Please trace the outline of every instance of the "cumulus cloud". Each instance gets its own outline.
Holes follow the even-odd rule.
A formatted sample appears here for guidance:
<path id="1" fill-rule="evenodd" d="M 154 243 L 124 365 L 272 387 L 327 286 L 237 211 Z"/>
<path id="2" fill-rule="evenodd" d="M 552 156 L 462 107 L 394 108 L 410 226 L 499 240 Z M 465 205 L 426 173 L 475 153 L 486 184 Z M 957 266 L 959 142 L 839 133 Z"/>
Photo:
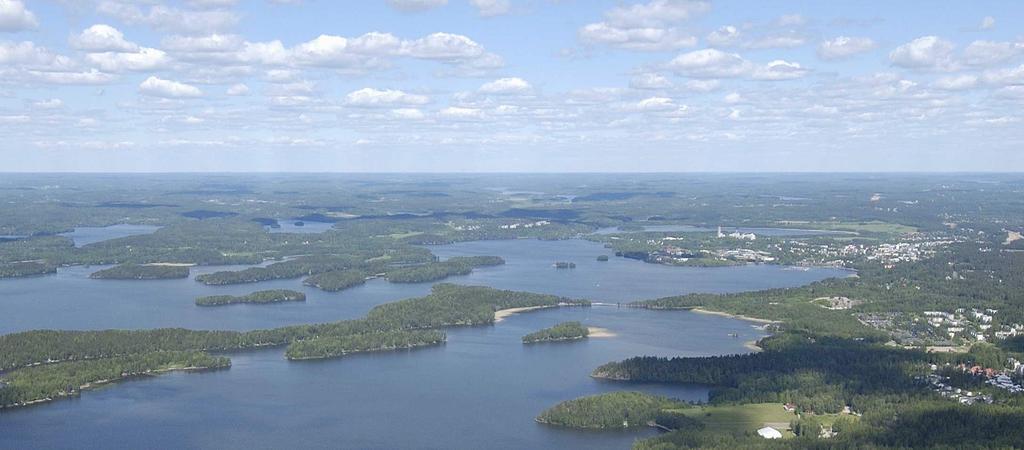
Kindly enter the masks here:
<path id="1" fill-rule="evenodd" d="M 73 66 L 73 62 L 65 56 L 54 54 L 47 49 L 36 45 L 30 41 L 14 42 L 4 41 L 0 41 L 0 64 L 26 66 L 37 68 L 43 68 L 54 69 Z"/>
<path id="2" fill-rule="evenodd" d="M 447 4 L 447 0 L 387 0 L 388 5 L 398 10 L 406 12 L 416 12 L 428 10 L 444 6 Z"/>
<path id="3" fill-rule="evenodd" d="M 580 40 L 585 43 L 603 45 L 630 50 L 647 51 L 658 51 L 671 50 L 696 46 L 697 38 L 675 26 L 709 10 L 710 4 L 704 1 L 676 0 L 655 0 L 651 2 L 613 8 L 605 13 L 605 21 L 588 24 L 581 28 L 578 33 Z"/>
<path id="4" fill-rule="evenodd" d="M 104 24 L 95 24 L 69 39 L 70 45 L 77 49 L 92 52 L 135 52 L 139 50 L 139 46 L 132 42 L 126 40 L 122 32 L 111 26 Z"/>
<path id="5" fill-rule="evenodd" d="M 240 36 L 228 34 L 214 34 L 202 36 L 183 36 L 177 35 L 168 37 L 162 40 L 162 47 L 167 50 L 185 53 L 209 53 L 226 52 L 238 50 L 244 45 L 244 41 Z"/>
<path id="6" fill-rule="evenodd" d="M 679 55 L 668 63 L 668 68 L 680 75 L 696 78 L 728 78 L 742 76 L 751 70 L 752 64 L 735 53 L 729 53 L 714 49 L 702 49 Z"/>
<path id="7" fill-rule="evenodd" d="M 250 90 L 248 86 L 242 83 L 238 83 L 231 86 L 225 91 L 226 95 L 233 96 L 243 96 L 248 94 Z"/>
<path id="8" fill-rule="evenodd" d="M 839 36 L 833 39 L 821 42 L 817 48 L 817 54 L 821 59 L 828 60 L 834 60 L 848 58 L 871 50 L 875 48 L 876 44 L 872 39 L 865 37 L 857 37 Z"/>
<path id="9" fill-rule="evenodd" d="M 421 110 L 414 108 L 398 108 L 391 110 L 391 115 L 397 119 L 410 120 L 419 120 L 425 118 L 425 114 Z"/>
<path id="10" fill-rule="evenodd" d="M 634 76 L 630 81 L 630 87 L 636 89 L 664 89 L 672 87 L 672 83 L 665 77 L 659 74 L 651 73 L 645 73 Z"/>
<path id="11" fill-rule="evenodd" d="M 96 85 L 109 83 L 115 80 L 116 76 L 93 69 L 81 71 L 57 71 L 31 70 L 27 72 L 33 79 L 44 83 L 70 85 Z"/>
<path id="12" fill-rule="evenodd" d="M 443 118 L 455 120 L 474 120 L 483 118 L 483 112 L 477 108 L 455 107 L 447 107 L 439 110 L 439 115 Z"/>
<path id="13" fill-rule="evenodd" d="M 800 35 L 790 33 L 788 34 L 776 34 L 764 36 L 754 39 L 744 44 L 744 48 L 755 49 L 795 48 L 804 45 L 807 39 Z"/>
<path id="14" fill-rule="evenodd" d="M 142 47 L 137 52 L 127 53 L 115 52 L 91 53 L 86 56 L 87 60 L 97 66 L 101 70 L 107 72 L 138 71 L 148 71 L 165 68 L 170 63 L 170 59 L 164 51 L 153 48 L 148 48 Z"/>
<path id="15" fill-rule="evenodd" d="M 971 43 L 964 49 L 963 58 L 964 63 L 973 66 L 989 66 L 1007 62 L 1021 53 L 1024 49 L 1024 44 L 1020 43 L 985 41 L 979 40 Z"/>
<path id="16" fill-rule="evenodd" d="M 735 26 L 727 25 L 728 26 L 723 26 L 713 31 L 706 36 L 706 39 L 709 45 L 713 47 L 729 47 L 738 44 L 742 34 Z"/>
<path id="17" fill-rule="evenodd" d="M 940 89 L 947 90 L 958 90 L 969 89 L 977 86 L 979 80 L 976 75 L 968 74 L 954 76 L 942 77 L 934 81 L 933 86 Z"/>
<path id="18" fill-rule="evenodd" d="M 477 8 L 481 17 L 490 17 L 507 14 L 510 11 L 511 7 L 509 0 L 470 0 L 470 4 Z"/>
<path id="19" fill-rule="evenodd" d="M 486 94 L 520 94 L 532 91 L 532 85 L 521 78 L 513 77 L 502 78 L 483 84 L 477 91 Z"/>
<path id="20" fill-rule="evenodd" d="M 194 86 L 170 80 L 162 79 L 154 76 L 150 76 L 139 85 L 139 92 L 145 95 L 166 98 L 191 98 L 200 97 L 203 95 L 202 91 Z"/>
<path id="21" fill-rule="evenodd" d="M 372 88 L 365 88 L 348 93 L 345 99 L 345 103 L 350 106 L 367 107 L 377 107 L 401 105 L 421 105 L 429 103 L 430 99 L 426 96 L 414 94 L 409 94 L 399 90 L 389 90 L 391 89 L 380 90 Z"/>
<path id="22" fill-rule="evenodd" d="M 685 87 L 689 90 L 697 92 L 710 92 L 719 88 L 722 82 L 712 79 L 705 80 L 697 79 L 694 80 L 690 80 L 685 83 Z"/>
<path id="23" fill-rule="evenodd" d="M 479 75 L 503 66 L 504 62 L 500 56 L 487 52 L 483 46 L 464 35 L 440 32 L 430 34 L 417 39 L 401 39 L 390 33 L 380 32 L 371 32 L 355 37 L 323 34 L 311 40 L 287 48 L 280 40 L 257 42 L 247 41 L 236 35 L 224 34 L 215 34 L 203 36 L 172 36 L 164 40 L 164 45 L 177 59 L 195 62 L 216 62 L 222 65 L 257 65 L 287 67 L 312 67 L 327 68 L 359 73 L 374 69 L 389 67 L 391 62 L 397 58 L 410 58 L 436 61 L 456 68 L 465 73 Z"/>
<path id="24" fill-rule="evenodd" d="M 889 54 L 890 61 L 897 66 L 915 69 L 948 70 L 955 68 L 955 62 L 953 56 L 954 45 L 950 42 L 935 36 L 924 36 L 899 46 Z"/>
<path id="25" fill-rule="evenodd" d="M 1011 86 L 1024 85 L 1024 64 L 1017 67 L 985 71 L 982 75 L 983 80 L 990 84 L 1001 86 Z"/>
<path id="26" fill-rule="evenodd" d="M 214 9 L 194 10 L 180 9 L 158 4 L 152 5 L 146 10 L 133 2 L 122 0 L 102 0 L 96 8 L 97 12 L 116 18 L 128 24 L 149 26 L 155 29 L 183 34 L 199 34 L 228 29 L 235 26 L 239 19 L 236 13 L 225 9 Z"/>
<path id="27" fill-rule="evenodd" d="M 0 0 L 0 31 L 5 32 L 13 32 L 37 28 L 38 22 L 34 14 L 26 8 L 21 0 Z"/>
<path id="28" fill-rule="evenodd" d="M 751 76 L 753 79 L 774 81 L 779 80 L 788 80 L 800 78 L 806 75 L 809 71 L 801 66 L 799 63 L 782 60 L 774 60 L 763 66 L 756 67 Z"/>
<path id="29" fill-rule="evenodd" d="M 678 56 L 669 62 L 666 67 L 678 75 L 701 79 L 702 78 L 712 79 L 746 77 L 757 80 L 775 81 L 796 79 L 805 76 L 809 71 L 798 63 L 781 60 L 774 60 L 764 65 L 756 64 L 745 59 L 738 54 L 726 52 L 715 49 L 703 49 L 686 53 Z"/>
<path id="30" fill-rule="evenodd" d="M 651 97 L 642 100 L 636 103 L 635 108 L 640 111 L 663 111 L 674 110 L 678 108 L 671 98 L 663 97 Z"/>
<path id="31" fill-rule="evenodd" d="M 606 23 L 595 23 L 584 26 L 579 33 L 580 40 L 589 44 L 601 44 L 629 50 L 648 51 L 656 51 L 669 50 L 692 47 L 697 44 L 697 38 L 674 28 L 617 28 Z"/>

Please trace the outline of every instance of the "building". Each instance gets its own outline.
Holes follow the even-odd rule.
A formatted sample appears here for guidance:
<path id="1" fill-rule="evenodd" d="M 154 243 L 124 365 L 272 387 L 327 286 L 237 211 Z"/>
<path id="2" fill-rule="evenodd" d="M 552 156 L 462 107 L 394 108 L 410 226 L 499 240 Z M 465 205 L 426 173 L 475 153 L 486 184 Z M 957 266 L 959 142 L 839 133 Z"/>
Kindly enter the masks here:
<path id="1" fill-rule="evenodd" d="M 758 435 L 766 439 L 782 439 L 782 433 L 778 430 L 774 428 L 770 427 L 765 427 L 757 430 Z"/>

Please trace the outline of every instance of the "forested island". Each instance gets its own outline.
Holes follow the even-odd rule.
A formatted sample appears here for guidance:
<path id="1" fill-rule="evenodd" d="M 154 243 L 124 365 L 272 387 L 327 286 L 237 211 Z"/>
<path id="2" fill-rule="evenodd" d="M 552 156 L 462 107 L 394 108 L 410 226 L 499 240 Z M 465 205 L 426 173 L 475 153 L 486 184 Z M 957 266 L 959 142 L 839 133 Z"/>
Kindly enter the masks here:
<path id="1" fill-rule="evenodd" d="M 469 274 L 476 267 L 494 266 L 504 264 L 504 259 L 496 256 L 473 256 L 469 257 L 454 257 L 445 261 L 433 262 L 425 264 L 389 269 L 386 274 L 387 281 L 395 283 L 416 283 L 440 280 L 452 276 Z"/>
<path id="2" fill-rule="evenodd" d="M 370 276 L 367 272 L 357 269 L 344 269 L 325 272 L 306 278 L 303 282 L 304 284 L 316 287 L 327 292 L 336 292 L 356 286 L 364 284 Z"/>
<path id="3" fill-rule="evenodd" d="M 617 429 L 652 426 L 656 423 L 665 427 L 676 429 L 695 422 L 678 414 L 673 414 L 673 410 L 682 410 L 692 406 L 677 400 L 638 392 L 624 391 L 589 396 L 563 402 L 544 411 L 535 420 L 540 423 L 571 428 L 592 429 Z"/>
<path id="4" fill-rule="evenodd" d="M 297 278 L 331 271 L 348 269 L 363 264 L 367 255 L 357 253 L 349 255 L 322 255 L 297 257 L 289 260 L 272 263 L 264 267 L 252 267 L 236 271 L 220 271 L 197 276 L 196 281 L 208 285 L 222 285 L 252 283 L 271 280 Z"/>
<path id="5" fill-rule="evenodd" d="M 230 359 L 197 351 L 154 351 L 101 359 L 74 361 L 58 364 L 44 365 L 24 368 L 0 375 L 0 408 L 28 405 L 52 400 L 56 398 L 80 395 L 81 391 L 103 384 L 137 376 L 151 375 L 174 370 L 203 370 L 218 369 L 230 367 Z"/>
<path id="6" fill-rule="evenodd" d="M 465 275 L 471 272 L 474 268 L 504 264 L 504 259 L 494 256 L 453 257 L 445 261 L 433 261 L 429 252 L 424 249 L 411 247 L 401 253 L 389 251 L 377 255 L 382 250 L 371 247 L 364 253 L 303 256 L 270 264 L 265 267 L 253 267 L 235 271 L 221 271 L 197 276 L 195 280 L 208 285 L 220 285 L 250 283 L 278 279 L 307 277 L 303 283 L 329 291 L 338 291 L 364 283 L 368 276 L 383 273 L 387 280 L 394 283 L 416 283 L 440 280 L 455 275 Z"/>
<path id="7" fill-rule="evenodd" d="M 358 351 L 391 350 L 443 343 L 446 336 L 439 328 L 494 324 L 496 310 L 543 306 L 587 306 L 590 302 L 547 295 L 441 283 L 434 286 L 430 295 L 375 306 L 364 318 L 312 325 L 298 325 L 254 331 L 201 331 L 181 329 L 78 331 L 37 330 L 0 336 L 0 383 L 0 398 L 19 399 L 3 406 L 10 406 L 53 396 L 33 397 L 39 391 L 11 381 L 31 370 L 31 378 L 46 380 L 62 387 L 77 386 L 109 378 L 85 379 L 92 377 L 76 369 L 78 363 L 111 361 L 115 364 L 124 364 L 120 358 L 134 358 L 159 352 L 191 352 L 220 351 L 288 345 L 286 354 L 295 359 L 335 357 Z"/>
<path id="8" fill-rule="evenodd" d="M 148 280 L 188 278 L 190 271 L 188 266 L 184 265 L 156 264 L 122 264 L 110 268 L 101 270 L 90 274 L 90 278 L 99 279 L 136 280 Z"/>
<path id="9" fill-rule="evenodd" d="M 557 324 L 551 327 L 528 334 L 522 337 L 522 343 L 527 344 L 545 342 L 575 340 L 588 338 L 589 332 L 588 328 L 577 321 L 570 321 Z"/>
<path id="10" fill-rule="evenodd" d="M 264 304 L 284 302 L 306 301 L 306 295 L 301 292 L 290 290 L 282 290 L 268 290 L 258 291 L 242 296 L 225 295 L 205 296 L 196 298 L 195 304 L 199 306 L 217 306 L 242 303 L 257 304 Z"/>
<path id="11" fill-rule="evenodd" d="M 0 263 L 0 278 L 10 278 L 57 273 L 57 265 L 44 261 L 23 261 L 19 262 Z"/>
<path id="12" fill-rule="evenodd" d="M 442 331 L 434 330 L 396 330 L 370 333 L 355 334 L 298 341 L 289 346 L 285 355 L 290 360 L 297 360 L 320 359 L 338 357 L 353 353 L 381 351 L 387 351 L 437 345 L 444 343 L 447 335 Z"/>

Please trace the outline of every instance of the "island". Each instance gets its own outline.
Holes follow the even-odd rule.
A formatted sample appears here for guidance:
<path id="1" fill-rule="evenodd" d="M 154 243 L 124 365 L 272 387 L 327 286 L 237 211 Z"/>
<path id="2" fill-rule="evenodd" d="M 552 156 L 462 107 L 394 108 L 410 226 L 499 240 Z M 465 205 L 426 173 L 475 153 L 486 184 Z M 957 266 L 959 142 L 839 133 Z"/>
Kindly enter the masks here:
<path id="1" fill-rule="evenodd" d="M 588 328 L 577 321 L 570 321 L 560 323 L 554 326 L 537 331 L 526 335 L 522 337 L 523 344 L 529 344 L 545 342 L 563 341 L 585 339 L 589 334 Z"/>
<path id="2" fill-rule="evenodd" d="M 311 276 L 305 279 L 302 283 L 330 292 L 336 292 L 356 286 L 364 284 L 370 276 L 365 271 L 354 269 L 345 269 L 326 272 Z"/>
<path id="3" fill-rule="evenodd" d="M 51 401 L 58 398 L 78 396 L 81 391 L 109 383 L 134 377 L 152 375 L 176 370 L 195 371 L 229 368 L 231 364 L 229 357 L 214 356 L 198 351 L 155 351 L 146 353 L 127 355 L 104 359 L 82 360 L 56 364 L 38 365 L 6 373 L 0 383 L 0 409 L 9 407 L 24 406 Z"/>
<path id="4" fill-rule="evenodd" d="M 303 360 L 332 358 L 354 353 L 382 351 L 389 351 L 437 345 L 443 344 L 446 340 L 446 333 L 436 330 L 398 330 L 394 331 L 347 335 L 298 341 L 289 346 L 284 355 L 290 360 Z"/>
<path id="5" fill-rule="evenodd" d="M 576 268 L 576 264 L 573 262 L 566 262 L 558 261 L 560 262 L 556 262 L 552 265 L 557 269 L 572 269 Z"/>
<path id="6" fill-rule="evenodd" d="M 20 406 L 34 402 L 50 400 L 74 386 L 93 385 L 115 379 L 108 373 L 157 373 L 161 370 L 219 367 L 231 362 L 224 360 L 195 362 L 209 351 L 223 351 L 288 345 L 285 356 L 294 360 L 338 357 L 357 352 L 395 350 L 445 343 L 446 335 L 440 328 L 494 324 L 496 311 L 520 308 L 568 306 L 589 306 L 590 302 L 549 295 L 441 283 L 433 286 L 429 295 L 379 305 L 370 310 L 365 317 L 328 323 L 295 325 L 247 331 L 219 331 L 170 328 L 143 330 L 95 330 L 83 331 L 37 330 L 0 335 L 0 408 Z M 43 389 L 36 383 L 46 383 Z"/>
<path id="7" fill-rule="evenodd" d="M 690 426 L 697 427 L 696 421 L 678 413 L 693 406 L 678 400 L 632 391 L 620 391 L 578 398 L 560 403 L 542 412 L 535 420 L 543 424 L 582 429 L 618 429 L 648 426 L 657 426 L 664 429 L 677 429 Z"/>
<path id="8" fill-rule="evenodd" d="M 90 275 L 91 279 L 141 280 L 176 279 L 188 278 L 190 270 L 188 265 L 166 264 L 123 264 L 95 272 Z"/>
<path id="9" fill-rule="evenodd" d="M 225 295 L 205 296 L 196 298 L 195 304 L 199 306 L 218 306 L 243 303 L 256 304 L 265 304 L 285 302 L 300 302 L 306 300 L 306 295 L 301 292 L 290 290 L 264 290 L 255 292 L 241 296 Z"/>
<path id="10" fill-rule="evenodd" d="M 389 282 L 396 283 L 416 283 L 434 281 L 457 275 L 468 275 L 475 267 L 494 266 L 504 264 L 504 259 L 496 256 L 473 256 L 469 257 L 454 257 L 447 260 L 412 266 L 395 268 L 387 271 L 386 277 Z"/>
<path id="11" fill-rule="evenodd" d="M 600 262 L 607 262 L 609 259 L 608 255 L 600 255 L 595 259 Z"/>
<path id="12" fill-rule="evenodd" d="M 8 278 L 57 273 L 57 265 L 44 261 L 20 261 L 22 262 L 0 263 L 0 278 Z"/>

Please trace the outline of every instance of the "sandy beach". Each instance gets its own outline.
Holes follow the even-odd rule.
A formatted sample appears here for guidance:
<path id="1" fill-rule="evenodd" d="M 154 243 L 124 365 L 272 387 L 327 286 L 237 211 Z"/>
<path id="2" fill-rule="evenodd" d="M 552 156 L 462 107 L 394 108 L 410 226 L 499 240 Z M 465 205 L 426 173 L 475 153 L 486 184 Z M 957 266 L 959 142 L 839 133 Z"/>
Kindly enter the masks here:
<path id="1" fill-rule="evenodd" d="M 615 337 L 618 335 L 605 328 L 595 327 L 588 327 L 588 338 L 608 338 Z"/>
<path id="2" fill-rule="evenodd" d="M 770 324 L 773 323 L 779 323 L 779 321 L 770 320 L 751 317 L 747 316 L 716 311 L 712 311 L 700 308 L 693 308 L 689 310 L 691 311 L 703 314 L 707 314 L 720 316 L 740 319 L 754 322 Z"/>
<path id="3" fill-rule="evenodd" d="M 495 311 L 495 323 L 500 322 L 509 316 L 523 312 L 536 310 L 541 309 L 559 307 L 556 305 L 552 305 L 550 306 L 520 307 L 521 308 L 511 308 Z"/>

